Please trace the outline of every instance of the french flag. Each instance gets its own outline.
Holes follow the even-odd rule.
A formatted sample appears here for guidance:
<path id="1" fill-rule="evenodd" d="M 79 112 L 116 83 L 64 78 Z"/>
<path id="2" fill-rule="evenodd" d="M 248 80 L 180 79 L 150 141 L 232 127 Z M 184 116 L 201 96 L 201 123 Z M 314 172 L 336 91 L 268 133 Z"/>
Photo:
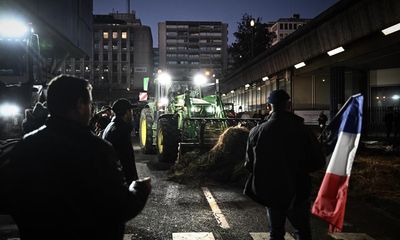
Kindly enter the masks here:
<path id="1" fill-rule="evenodd" d="M 360 140 L 362 123 L 363 96 L 360 93 L 349 98 L 342 108 L 327 127 L 326 130 L 329 135 L 327 140 L 328 154 L 332 153 L 330 159 L 326 172 L 317 197 L 312 208 L 312 213 L 317 216 L 326 221 L 330 224 L 330 232 L 341 232 L 343 228 L 345 209 L 347 198 L 347 193 L 352 166 L 358 146 Z"/>

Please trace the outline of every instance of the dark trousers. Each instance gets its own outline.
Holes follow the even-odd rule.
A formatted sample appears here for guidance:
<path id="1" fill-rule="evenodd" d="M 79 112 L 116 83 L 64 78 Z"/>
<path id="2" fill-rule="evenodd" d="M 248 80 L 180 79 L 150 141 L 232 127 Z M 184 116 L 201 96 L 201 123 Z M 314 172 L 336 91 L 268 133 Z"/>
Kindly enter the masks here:
<path id="1" fill-rule="evenodd" d="M 270 240 L 284 240 L 285 230 L 285 223 L 287 218 L 294 228 L 296 236 L 296 240 L 311 240 L 310 213 L 310 205 L 308 201 L 304 201 L 304 202 L 297 204 L 289 209 L 285 210 L 278 208 L 267 208 L 268 220 L 270 224 Z"/>

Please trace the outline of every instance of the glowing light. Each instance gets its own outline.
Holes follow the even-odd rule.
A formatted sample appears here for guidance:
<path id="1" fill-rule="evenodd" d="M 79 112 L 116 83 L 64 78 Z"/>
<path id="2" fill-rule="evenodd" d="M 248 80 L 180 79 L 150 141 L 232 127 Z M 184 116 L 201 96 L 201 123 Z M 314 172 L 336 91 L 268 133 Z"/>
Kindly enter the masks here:
<path id="1" fill-rule="evenodd" d="M 268 78 L 270 77 L 266 76 L 262 78 L 262 81 L 266 81 L 270 79 Z"/>
<path id="2" fill-rule="evenodd" d="M 172 79 L 171 75 L 165 72 L 163 72 L 159 74 L 158 77 L 159 84 L 164 85 L 169 85 L 171 83 Z"/>
<path id="3" fill-rule="evenodd" d="M 393 95 L 392 98 L 394 100 L 399 100 L 400 98 L 400 96 L 398 95 Z"/>
<path id="4" fill-rule="evenodd" d="M 236 92 L 233 90 L 231 90 L 232 95 L 234 93 Z"/>
<path id="5" fill-rule="evenodd" d="M 246 83 L 245 88 L 249 88 L 250 86 L 251 85 L 247 84 Z"/>
<path id="6" fill-rule="evenodd" d="M 301 68 L 305 66 L 306 66 L 305 62 L 301 62 L 293 66 L 297 69 Z"/>
<path id="7" fill-rule="evenodd" d="M 382 30 L 382 32 L 384 35 L 388 35 L 395 32 L 400 30 L 400 23 L 396 24 L 392 26 Z"/>
<path id="8" fill-rule="evenodd" d="M 203 85 L 207 82 L 207 78 L 202 74 L 198 74 L 194 76 L 194 83 L 199 86 Z"/>
<path id="9" fill-rule="evenodd" d="M 8 38 L 21 38 L 25 36 L 29 29 L 27 25 L 22 22 L 15 19 L 4 19 L 0 20 L 0 36 Z"/>
<path id="10" fill-rule="evenodd" d="M 5 103 L 5 104 L 0 105 L 0 116 L 5 117 L 13 117 L 19 114 L 21 109 L 20 108 L 20 107 L 14 104 Z"/>
<path id="11" fill-rule="evenodd" d="M 169 101 L 168 102 L 168 98 L 160 98 L 158 104 L 159 107 L 168 105 Z"/>
<path id="12" fill-rule="evenodd" d="M 337 48 L 327 52 L 328 55 L 331 56 L 332 56 L 345 51 L 346 50 L 342 47 L 339 47 Z"/>

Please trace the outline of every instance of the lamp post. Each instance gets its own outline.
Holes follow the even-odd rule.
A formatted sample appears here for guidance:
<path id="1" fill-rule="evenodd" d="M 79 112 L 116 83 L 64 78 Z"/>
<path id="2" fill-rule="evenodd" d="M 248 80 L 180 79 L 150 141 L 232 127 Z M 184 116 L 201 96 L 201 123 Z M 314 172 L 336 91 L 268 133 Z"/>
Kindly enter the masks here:
<path id="1" fill-rule="evenodd" d="M 250 48 L 251 52 L 251 57 L 253 57 L 254 53 L 254 34 L 255 20 L 253 19 L 252 18 L 250 22 L 251 32 L 251 50 Z"/>

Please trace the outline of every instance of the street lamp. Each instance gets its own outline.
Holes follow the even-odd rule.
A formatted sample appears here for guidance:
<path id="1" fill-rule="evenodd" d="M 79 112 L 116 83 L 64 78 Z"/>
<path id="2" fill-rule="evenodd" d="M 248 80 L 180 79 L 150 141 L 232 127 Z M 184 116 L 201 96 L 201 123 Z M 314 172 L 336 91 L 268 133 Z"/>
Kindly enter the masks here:
<path id="1" fill-rule="evenodd" d="M 255 20 L 253 19 L 252 18 L 250 22 L 251 30 L 251 57 L 253 57 L 254 53 L 254 36 Z"/>
<path id="2" fill-rule="evenodd" d="M 251 19 L 250 24 L 251 27 L 254 27 L 255 25 L 255 20 L 253 19 Z"/>
<path id="3" fill-rule="evenodd" d="M 196 84 L 199 88 L 200 98 L 202 97 L 202 93 L 201 89 L 202 85 L 206 84 L 208 79 L 207 78 L 207 77 L 202 74 L 196 74 L 193 79 L 195 86 Z"/>

